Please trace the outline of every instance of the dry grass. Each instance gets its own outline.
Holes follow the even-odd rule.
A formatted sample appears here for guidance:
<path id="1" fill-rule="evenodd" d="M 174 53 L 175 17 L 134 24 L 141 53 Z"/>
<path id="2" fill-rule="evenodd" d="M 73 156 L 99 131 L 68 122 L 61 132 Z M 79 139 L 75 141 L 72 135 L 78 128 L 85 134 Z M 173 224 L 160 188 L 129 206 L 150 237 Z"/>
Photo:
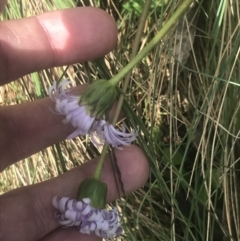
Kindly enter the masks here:
<path id="1" fill-rule="evenodd" d="M 124 213 L 126 225 L 124 240 L 204 240 L 208 241 L 223 240 L 240 240 L 240 215 L 239 162 L 240 154 L 239 131 L 240 127 L 239 92 L 239 8 L 237 1 L 231 4 L 225 1 L 207 1 L 202 1 L 194 10 L 178 23 L 177 28 L 134 69 L 124 109 L 127 116 L 126 125 L 139 128 L 140 132 L 138 143 L 145 152 L 151 165 L 151 177 L 145 187 L 118 202 Z M 0 87 L 1 105 L 17 104 L 45 97 L 47 88 L 53 80 L 58 79 L 63 75 L 77 85 L 84 83 L 86 79 L 94 79 L 96 75 L 107 78 L 113 75 L 128 62 L 139 17 L 133 10 L 125 10 L 123 5 L 109 1 L 89 2 L 93 5 L 100 5 L 116 18 L 119 28 L 119 41 L 117 49 L 103 60 L 72 66 L 50 69 L 24 77 L 19 81 Z M 99 154 L 99 150 L 90 145 L 87 139 L 77 138 L 77 140 L 60 143 L 28 158 L 9 168 L 0 174 L 0 189 L 1 193 L 26 185 L 42 181 L 58 175 L 66 169 L 70 169 Z M 153 37 L 179 4 L 179 1 L 172 0 L 164 8 L 158 7 L 152 8 L 147 19 L 141 41 L 141 49 Z M 18 1 L 22 7 L 17 10 L 9 10 L 5 17 L 15 18 L 32 15 L 51 10 L 75 5 L 75 1 L 38 1 Z M 14 1 L 9 1 L 10 5 L 14 5 Z"/>

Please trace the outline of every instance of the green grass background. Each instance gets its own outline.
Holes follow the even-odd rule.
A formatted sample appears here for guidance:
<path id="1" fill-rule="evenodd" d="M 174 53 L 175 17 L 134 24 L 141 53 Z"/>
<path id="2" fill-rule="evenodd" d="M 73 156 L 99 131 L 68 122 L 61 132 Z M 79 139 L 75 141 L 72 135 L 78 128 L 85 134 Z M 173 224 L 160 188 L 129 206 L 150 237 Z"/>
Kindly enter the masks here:
<path id="1" fill-rule="evenodd" d="M 240 86 L 239 71 L 240 67 L 239 58 L 240 35 L 239 26 L 240 3 L 236 0 L 203 0 L 196 3 L 192 11 L 178 22 L 163 40 L 133 70 L 123 108 L 127 118 L 124 120 L 127 126 L 139 130 L 137 144 L 144 150 L 151 166 L 150 178 L 143 188 L 119 200 L 115 203 L 122 212 L 125 232 L 120 239 L 152 241 L 156 240 L 213 241 L 240 240 L 240 144 L 239 139 L 240 121 L 239 100 Z M 119 40 L 116 49 L 104 58 L 96 61 L 49 69 L 33 73 L 0 88 L 0 99 L 1 105 L 19 104 L 45 97 L 47 88 L 55 80 L 59 80 L 62 76 L 71 80 L 77 85 L 96 79 L 105 78 L 109 79 L 128 63 L 134 43 L 134 38 L 144 6 L 144 0 L 118 1 L 105 0 L 101 1 L 54 0 L 50 1 L 24 0 L 9 0 L 1 19 L 16 19 L 34 15 L 53 10 L 86 5 L 96 6 L 105 10 L 115 18 L 119 31 Z M 0 194 L 15 188 L 47 180 L 75 167 L 99 154 L 99 150 L 92 145 L 87 137 L 79 137 L 74 140 L 61 142 L 21 161 L 0 173 Z M 140 50 L 146 45 L 170 17 L 182 2 L 177 0 L 154 0 L 151 5 L 141 38 Z"/>

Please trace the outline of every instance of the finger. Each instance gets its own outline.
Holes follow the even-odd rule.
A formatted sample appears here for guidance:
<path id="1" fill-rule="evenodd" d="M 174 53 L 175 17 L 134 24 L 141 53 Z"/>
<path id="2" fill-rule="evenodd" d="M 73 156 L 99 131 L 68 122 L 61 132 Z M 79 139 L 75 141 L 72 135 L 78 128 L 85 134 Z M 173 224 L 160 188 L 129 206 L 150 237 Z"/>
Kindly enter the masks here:
<path id="1" fill-rule="evenodd" d="M 80 182 L 87 177 L 91 177 L 95 168 L 98 158 L 95 159 L 81 166 L 58 177 L 42 183 L 18 189 L 3 195 L 0 200 L 1 208 L 0 221 L 2 230 L 1 232 L 5 240 L 12 241 L 18 240 L 19 241 L 37 240 L 43 237 L 58 227 L 59 225 L 54 218 L 55 211 L 51 203 L 52 198 L 57 195 L 61 196 L 76 197 L 77 190 Z M 116 150 L 115 152 L 119 168 L 121 173 L 121 177 L 124 187 L 126 193 L 129 193 L 144 185 L 148 177 L 149 171 L 149 166 L 145 156 L 139 148 L 135 146 L 128 147 L 124 147 L 123 150 Z M 108 202 L 118 198 L 118 193 L 110 161 L 108 157 L 107 158 L 103 170 L 102 181 L 108 184 L 108 191 L 107 200 Z M 57 234 L 52 233 L 51 235 L 59 238 L 58 241 L 63 241 L 64 233 L 61 239 Z M 27 231 L 31 229 L 31 233 Z"/>
<path id="2" fill-rule="evenodd" d="M 102 10 L 90 7 L 80 8 L 69 9 L 46 13 L 35 17 L 31 17 L 19 20 L 5 21 L 0 22 L 1 35 L 0 36 L 0 85 L 8 82 L 28 73 L 55 66 L 59 66 L 81 62 L 98 58 L 104 55 L 115 47 L 117 39 L 117 30 L 116 25 L 112 17 Z"/>
<path id="3" fill-rule="evenodd" d="M 65 229 L 64 229 L 60 227 L 55 230 L 40 240 L 41 241 L 67 241 L 65 240 L 72 241 L 100 241 L 103 239 L 95 235 L 86 235 L 82 234 L 77 231 L 76 227 L 72 227 Z"/>
<path id="4" fill-rule="evenodd" d="M 18 105 L 0 107 L 0 150 L 1 156 L 0 167 L 0 171 L 4 170 L 8 166 L 37 152 L 47 147 L 64 140 L 75 130 L 71 123 L 67 124 L 63 124 L 64 116 L 54 113 L 55 103 L 49 98 L 45 98 L 43 99 Z M 86 87 L 86 85 L 76 87 L 74 92 L 81 93 Z M 114 116 L 114 106 L 113 109 L 110 113 L 110 118 Z"/>

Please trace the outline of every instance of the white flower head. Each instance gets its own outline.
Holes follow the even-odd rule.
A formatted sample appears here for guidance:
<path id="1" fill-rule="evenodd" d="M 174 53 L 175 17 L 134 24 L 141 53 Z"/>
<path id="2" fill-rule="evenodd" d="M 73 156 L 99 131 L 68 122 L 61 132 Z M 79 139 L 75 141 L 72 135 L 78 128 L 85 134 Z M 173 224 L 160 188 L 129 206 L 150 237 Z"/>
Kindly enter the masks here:
<path id="1" fill-rule="evenodd" d="M 56 216 L 60 224 L 64 227 L 76 226 L 80 233 L 87 234 L 96 234 L 96 235 L 106 239 L 109 239 L 120 236 L 123 230 L 119 221 L 119 214 L 116 208 L 112 210 L 100 209 L 95 208 L 91 206 L 91 200 L 88 198 L 84 198 L 80 201 L 66 197 L 61 197 L 55 196 L 52 201 L 53 206 L 58 210 Z"/>
<path id="2" fill-rule="evenodd" d="M 104 111 L 108 112 L 110 107 L 114 102 L 116 97 L 116 93 L 112 91 L 110 96 L 115 96 L 109 99 L 110 106 L 109 104 L 106 108 L 101 109 L 107 102 L 106 97 L 102 96 L 104 89 L 97 93 L 97 95 L 94 93 L 97 91 L 96 88 L 93 90 L 86 91 L 85 99 L 82 102 L 82 96 L 71 93 L 69 89 L 64 89 L 71 83 L 69 80 L 65 80 L 58 84 L 55 81 L 49 89 L 49 96 L 55 103 L 55 111 L 60 114 L 65 116 L 62 123 L 71 123 L 75 127 L 75 131 L 66 138 L 71 139 L 79 135 L 84 135 L 89 134 L 93 143 L 98 146 L 107 143 L 112 145 L 120 149 L 122 145 L 130 145 L 136 138 L 137 134 L 134 130 L 130 133 L 126 133 L 126 128 L 122 125 L 123 132 L 119 131 L 112 125 L 107 122 L 104 118 L 108 113 L 104 113 Z M 96 102 L 96 98 L 100 98 L 98 102 Z M 92 101 L 91 95 L 95 96 Z M 89 111 L 96 114 L 89 114 Z M 98 108 L 93 108 L 95 104 Z M 88 100 L 90 104 L 88 106 Z M 80 103 L 83 102 L 84 104 Z"/>

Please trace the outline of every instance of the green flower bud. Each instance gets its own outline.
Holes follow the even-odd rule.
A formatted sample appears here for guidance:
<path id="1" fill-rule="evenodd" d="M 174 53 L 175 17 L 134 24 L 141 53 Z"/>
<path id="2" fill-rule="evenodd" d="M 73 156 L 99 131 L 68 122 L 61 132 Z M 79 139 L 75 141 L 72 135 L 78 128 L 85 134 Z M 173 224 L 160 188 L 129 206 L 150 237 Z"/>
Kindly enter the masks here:
<path id="1" fill-rule="evenodd" d="M 91 206 L 97 208 L 102 209 L 105 207 L 106 203 L 107 189 L 107 185 L 104 183 L 93 178 L 87 178 L 89 179 L 85 179 L 80 185 L 78 191 L 78 196 L 77 194 L 78 200 L 82 200 L 84 198 L 90 198 L 91 202 Z"/>
<path id="2" fill-rule="evenodd" d="M 81 96 L 81 98 L 79 104 L 81 105 L 85 105 L 87 111 L 91 116 L 95 116 L 96 118 L 101 119 L 104 117 L 108 118 L 108 116 L 109 112 L 113 105 L 118 95 L 117 87 L 108 81 L 106 80 L 98 80 L 93 83 L 85 90 Z"/>

